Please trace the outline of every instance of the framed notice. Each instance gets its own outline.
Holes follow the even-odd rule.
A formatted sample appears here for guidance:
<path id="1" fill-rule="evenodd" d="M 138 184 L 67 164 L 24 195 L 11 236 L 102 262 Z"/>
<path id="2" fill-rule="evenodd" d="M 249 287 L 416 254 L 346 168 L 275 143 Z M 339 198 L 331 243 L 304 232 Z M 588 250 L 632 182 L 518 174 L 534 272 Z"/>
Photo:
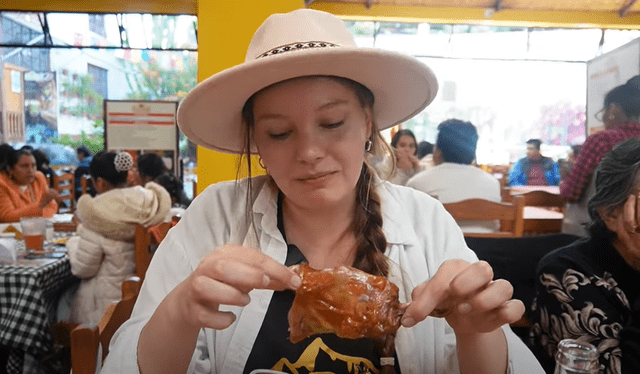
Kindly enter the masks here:
<path id="1" fill-rule="evenodd" d="M 173 101 L 111 100 L 104 100 L 105 148 L 109 151 L 128 151 L 135 156 L 146 153 L 157 153 L 165 160 L 167 168 L 181 178 L 178 162 L 179 158 L 179 133 L 176 120 L 176 114 L 178 103 Z"/>
<path id="2" fill-rule="evenodd" d="M 603 108 L 605 95 L 612 89 L 627 82 L 627 80 L 640 73 L 640 39 L 636 39 L 628 43 L 593 59 L 587 62 L 587 113 L 586 120 L 587 136 L 604 129 L 604 124 L 595 117 L 595 114 Z"/>

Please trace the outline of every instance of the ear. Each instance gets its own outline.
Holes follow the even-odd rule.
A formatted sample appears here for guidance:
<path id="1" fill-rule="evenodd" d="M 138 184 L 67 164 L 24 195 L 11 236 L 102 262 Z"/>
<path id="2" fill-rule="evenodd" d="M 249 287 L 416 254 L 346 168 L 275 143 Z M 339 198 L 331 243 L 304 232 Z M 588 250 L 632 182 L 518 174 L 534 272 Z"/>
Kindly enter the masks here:
<path id="1" fill-rule="evenodd" d="M 438 165 L 442 163 L 443 163 L 443 158 L 441 150 L 436 146 L 434 146 L 433 154 L 432 159 L 433 159 L 434 165 Z"/>
<path id="2" fill-rule="evenodd" d="M 619 217 L 622 212 L 621 209 L 617 209 L 613 212 L 611 214 L 607 214 L 606 210 L 602 207 L 598 207 L 597 211 L 601 219 L 605 224 L 610 231 L 618 233 L 619 227 Z"/>
<path id="3" fill-rule="evenodd" d="M 374 131 L 377 131 L 377 128 L 375 128 L 375 124 L 373 122 L 372 108 L 364 108 L 365 121 L 366 129 L 366 139 L 370 141 L 373 137 Z"/>
<path id="4" fill-rule="evenodd" d="M 609 109 L 609 114 L 615 121 L 616 122 L 628 122 L 629 119 L 623 110 L 621 106 L 615 103 L 611 103 Z"/>

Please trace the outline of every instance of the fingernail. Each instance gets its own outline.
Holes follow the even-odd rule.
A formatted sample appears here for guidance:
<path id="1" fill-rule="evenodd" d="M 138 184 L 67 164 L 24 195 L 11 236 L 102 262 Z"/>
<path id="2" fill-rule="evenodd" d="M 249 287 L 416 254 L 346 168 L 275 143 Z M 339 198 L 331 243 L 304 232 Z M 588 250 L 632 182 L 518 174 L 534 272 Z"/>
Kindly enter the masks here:
<path id="1" fill-rule="evenodd" d="M 263 287 L 267 287 L 268 286 L 270 282 L 270 278 L 266 275 L 263 275 Z"/>
<path id="2" fill-rule="evenodd" d="M 467 303 L 463 303 L 458 306 L 458 308 L 459 312 L 463 314 L 469 313 L 470 312 L 472 308 L 470 304 Z"/>
<path id="3" fill-rule="evenodd" d="M 300 287 L 301 285 L 301 278 L 298 276 L 296 275 L 291 278 L 290 283 L 291 286 L 296 289 Z"/>
<path id="4" fill-rule="evenodd" d="M 413 318 L 407 317 L 408 318 L 403 318 L 401 322 L 403 326 L 407 327 L 411 327 L 415 325 L 415 322 Z"/>

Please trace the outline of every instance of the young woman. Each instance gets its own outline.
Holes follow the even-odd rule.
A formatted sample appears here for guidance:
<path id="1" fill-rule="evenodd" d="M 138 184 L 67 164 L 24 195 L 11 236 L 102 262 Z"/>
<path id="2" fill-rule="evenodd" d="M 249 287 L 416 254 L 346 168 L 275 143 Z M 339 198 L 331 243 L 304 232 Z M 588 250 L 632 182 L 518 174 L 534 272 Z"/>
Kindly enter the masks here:
<path id="1" fill-rule="evenodd" d="M 0 165 L 0 222 L 17 222 L 23 217 L 33 217 L 37 216 L 52 217 L 57 211 L 57 204 L 58 194 L 56 190 L 48 187 L 46 180 L 43 174 L 37 171 L 35 158 L 30 150 L 11 150 L 8 154 L 4 165 Z"/>
<path id="2" fill-rule="evenodd" d="M 511 299 L 512 288 L 507 281 L 493 281 L 491 268 L 466 247 L 461 231 L 440 204 L 422 193 L 380 181 L 364 162 L 366 153 L 375 149 L 381 138 L 378 132 L 413 116 L 431 102 L 437 92 L 437 80 L 429 68 L 410 56 L 378 50 L 358 48 L 341 20 L 325 12 L 305 9 L 270 16 L 254 35 L 245 62 L 211 77 L 191 92 L 179 108 L 179 124 L 187 136 L 205 147 L 243 155 L 258 154 L 268 175 L 210 186 L 194 200 L 177 226 L 173 228 L 155 253 L 132 316 L 115 337 L 103 373 L 260 373 L 269 370 L 304 370 L 316 372 L 476 373 L 537 372 L 535 358 L 505 324 L 518 320 L 524 311 L 522 303 Z M 287 267 L 304 261 L 317 270 L 347 265 L 387 278 L 400 288 L 400 302 L 408 303 L 394 341 L 344 340 L 332 334 L 314 335 L 294 345 L 288 339 L 287 313 L 302 279 Z M 431 313 L 443 318 L 427 318 Z"/>
<path id="3" fill-rule="evenodd" d="M 164 188 L 154 183 L 150 183 L 145 187 L 127 187 L 126 179 L 133 160 L 128 153 L 103 152 L 94 155 L 89 168 L 97 194 L 95 198 L 84 194 L 78 201 L 76 215 L 80 223 L 77 231 L 78 236 L 67 243 L 72 273 L 82 280 L 72 303 L 70 321 L 77 323 L 96 324 L 107 305 L 121 298 L 121 282 L 134 274 L 134 240 L 136 225 L 151 226 L 163 221 L 171 206 L 170 197 Z"/>
<path id="4" fill-rule="evenodd" d="M 393 137 L 391 141 L 391 147 L 396 158 L 389 157 L 369 156 L 367 159 L 368 163 L 377 171 L 380 177 L 394 184 L 405 185 L 410 178 L 419 172 L 425 169 L 423 165 L 420 164 L 420 160 L 417 156 L 418 151 L 416 138 L 412 131 L 408 129 L 401 129 Z"/>

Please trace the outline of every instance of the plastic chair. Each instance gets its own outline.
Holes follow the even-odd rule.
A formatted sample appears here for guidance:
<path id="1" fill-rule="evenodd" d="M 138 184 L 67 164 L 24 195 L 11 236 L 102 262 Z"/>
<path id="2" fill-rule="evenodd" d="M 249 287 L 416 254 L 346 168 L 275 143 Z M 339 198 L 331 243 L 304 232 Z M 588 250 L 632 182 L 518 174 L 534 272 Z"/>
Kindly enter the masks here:
<path id="1" fill-rule="evenodd" d="M 112 303 L 105 311 L 97 326 L 90 327 L 85 325 L 81 325 L 75 328 L 71 333 L 71 358 L 72 372 L 75 374 L 95 374 L 101 366 L 109 351 L 109 346 L 111 339 L 116 331 L 125 321 L 129 319 L 138 296 L 141 284 L 140 278 L 136 277 L 131 277 L 123 282 L 122 287 L 122 299 L 116 303 Z M 101 357 L 99 357 L 99 351 L 101 347 L 102 353 Z"/>
<path id="2" fill-rule="evenodd" d="M 521 197 L 514 197 L 512 203 L 500 203 L 482 199 L 472 199 L 464 200 L 459 202 L 443 204 L 445 208 L 453 217 L 457 221 L 490 221 L 501 220 L 501 231 L 493 233 L 464 233 L 465 237 L 522 237 L 524 232 L 524 220 L 523 216 L 524 204 L 524 199 Z"/>

